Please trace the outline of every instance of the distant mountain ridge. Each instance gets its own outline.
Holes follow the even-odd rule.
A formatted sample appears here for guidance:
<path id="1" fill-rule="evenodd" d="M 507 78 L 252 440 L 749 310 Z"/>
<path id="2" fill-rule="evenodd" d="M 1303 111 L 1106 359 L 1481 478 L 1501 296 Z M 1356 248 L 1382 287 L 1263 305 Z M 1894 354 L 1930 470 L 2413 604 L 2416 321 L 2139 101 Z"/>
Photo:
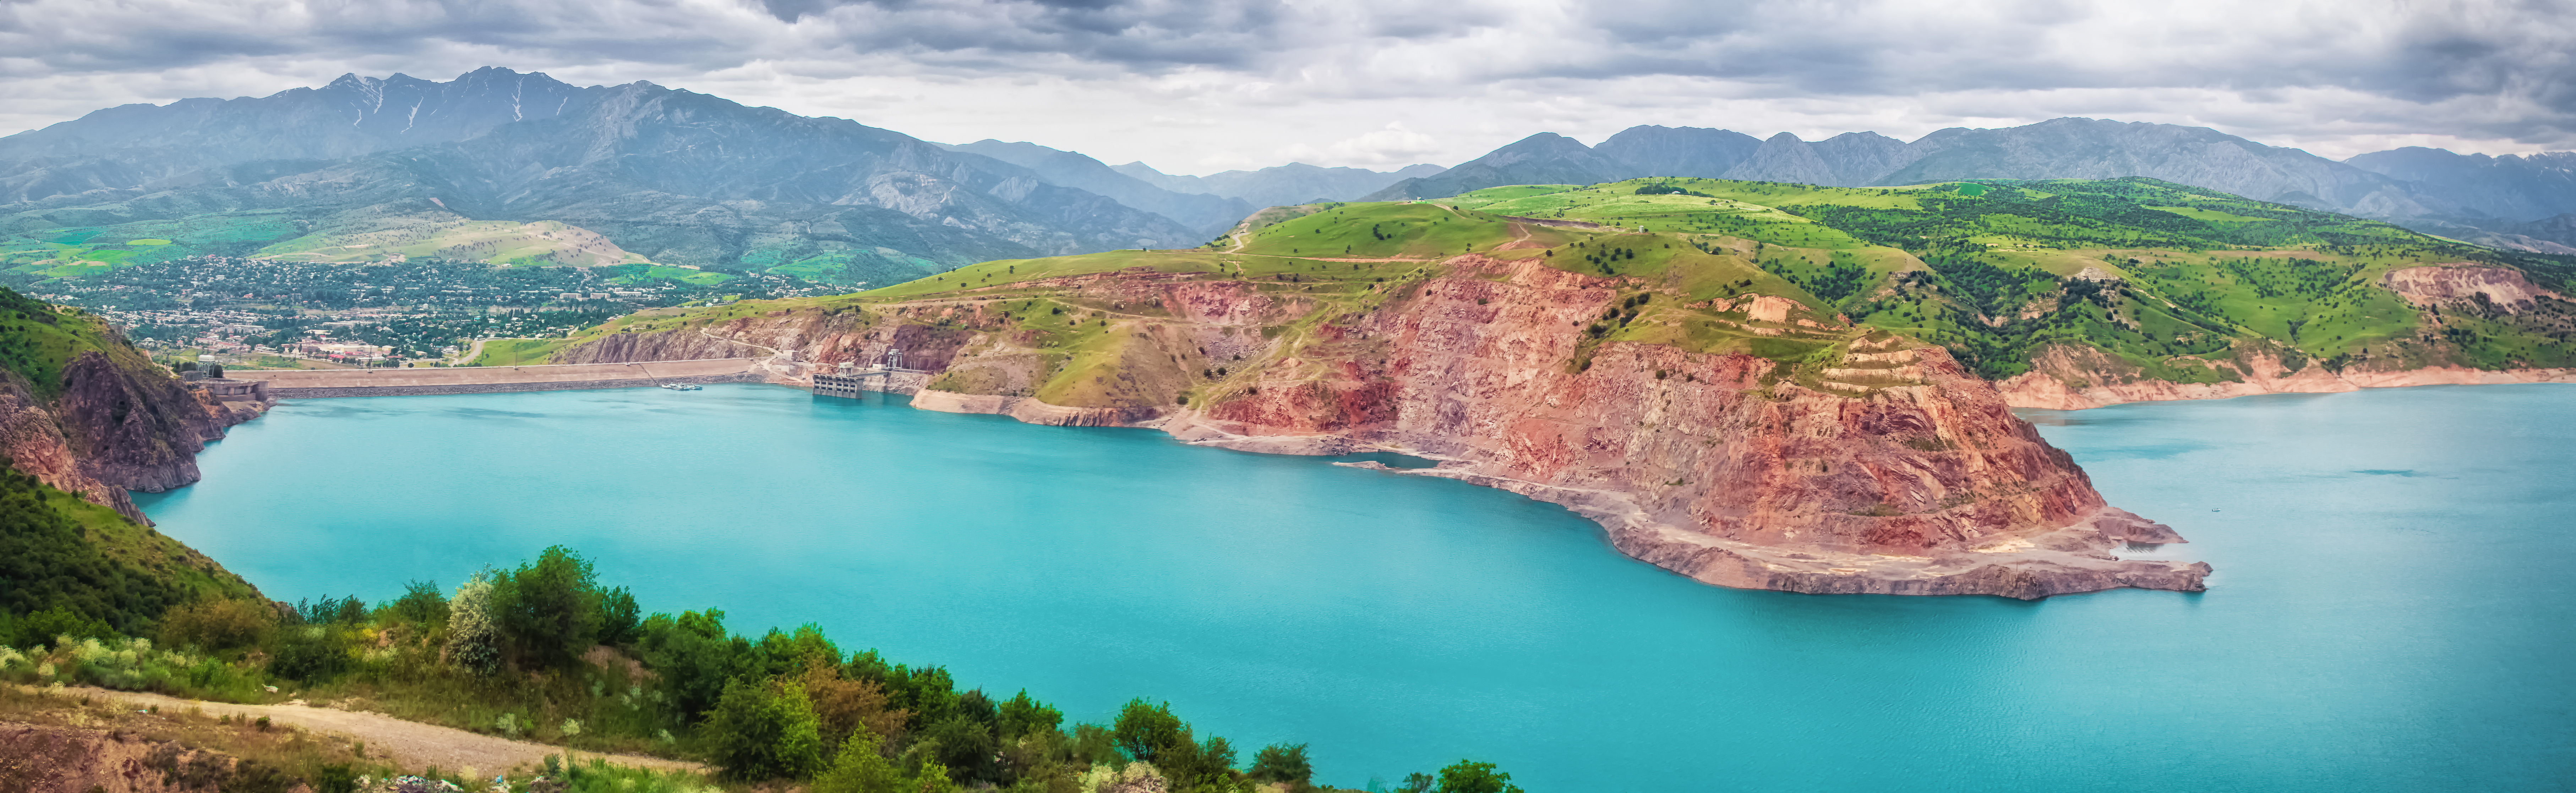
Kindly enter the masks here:
<path id="1" fill-rule="evenodd" d="M 484 68 L 449 82 L 346 76 L 321 89 L 297 89 L 266 97 L 121 107 L 0 139 L 0 184 L 14 203 L 0 206 L 0 233 L 162 220 L 289 212 L 301 233 L 353 209 L 394 206 L 485 220 L 555 220 L 588 228 L 657 261 L 734 270 L 782 271 L 839 283 L 904 281 L 974 261 L 1138 247 L 1181 247 L 1206 238 L 1197 228 L 1086 190 L 1058 184 L 1032 169 L 843 119 L 811 118 L 647 83 L 579 88 L 539 75 Z M 241 254 L 277 240 L 244 239 Z"/>
<path id="2" fill-rule="evenodd" d="M 1253 170 L 1231 170 L 1205 176 L 1169 175 L 1139 161 L 1114 167 L 1120 173 L 1167 190 L 1205 193 L 1244 200 L 1255 208 L 1304 204 L 1319 200 L 1350 201 L 1404 179 L 1436 175 L 1447 169 L 1431 164 L 1414 164 L 1388 173 L 1352 167 L 1327 168 L 1299 162 Z"/>
<path id="3" fill-rule="evenodd" d="M 1809 143 L 1785 132 L 1763 140 L 1727 130 L 1646 126 L 1629 128 L 1592 147 L 1552 133 L 1537 133 L 1437 175 L 1394 183 L 1362 200 L 1439 198 L 1483 188 L 1514 184 L 1594 184 L 1641 177 L 1700 177 L 1842 186 L 1889 186 L 1973 179 L 2096 179 L 2143 176 L 2264 200 L 2367 217 L 2491 245 L 2562 254 L 2576 241 L 2576 202 L 2576 153 L 2496 157 L 2417 148 L 2370 153 L 2340 163 L 2296 149 L 2275 147 L 2205 128 L 2062 117 L 2032 125 L 1995 129 L 1946 128 L 1909 143 L 1863 131 Z"/>
<path id="4" fill-rule="evenodd" d="M 448 81 L 351 76 L 263 97 L 126 105 L 0 139 L 0 236 L 167 221 L 199 225 L 213 252 L 241 254 L 334 224 L 343 214 L 448 213 L 467 220 L 556 221 L 584 227 L 652 260 L 724 270 L 775 272 L 844 284 L 899 282 L 979 260 L 1201 243 L 1261 207 L 1328 201 L 1433 198 L 1507 184 L 1594 184 L 1638 177 L 1706 177 L 1843 186 L 1890 185 L 1960 180 L 2149 177 L 2271 201 L 2377 219 L 2482 244 L 2544 253 L 2576 253 L 2576 153 L 2492 157 L 2410 147 L 2336 161 L 2203 128 L 2071 118 L 2005 129 L 1945 129 L 1909 142 L 1861 131 L 1815 141 L 1691 127 L 1633 126 L 1594 146 L 1545 132 L 1450 168 L 1422 164 L 1391 172 L 1298 164 L 1201 176 L 1167 175 L 1140 161 L 1119 165 L 1033 143 L 936 144 L 840 118 L 811 118 L 646 83 L 577 87 L 540 74 L 485 67 Z"/>

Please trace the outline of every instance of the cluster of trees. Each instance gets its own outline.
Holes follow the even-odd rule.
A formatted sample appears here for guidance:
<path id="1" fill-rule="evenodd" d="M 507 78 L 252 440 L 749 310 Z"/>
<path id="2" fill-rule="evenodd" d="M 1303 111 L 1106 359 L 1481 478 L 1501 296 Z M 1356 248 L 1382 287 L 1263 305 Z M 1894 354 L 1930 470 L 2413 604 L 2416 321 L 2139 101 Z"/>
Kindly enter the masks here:
<path id="1" fill-rule="evenodd" d="M 643 615 L 630 591 L 600 583 L 591 560 L 556 546 L 515 568 L 482 570 L 450 593 L 431 582 L 413 582 L 394 600 L 371 606 L 357 597 L 324 597 L 287 605 L 240 598 L 196 600 L 103 573 L 84 592 L 50 593 L 16 585 L 0 592 L 9 614 L 24 615 L 29 603 L 54 602 L 57 610 L 5 621 L 20 648 L 53 638 L 157 634 L 162 649 L 128 653 L 131 669 L 64 670 L 89 682 L 193 696 L 257 696 L 262 683 L 291 685 L 308 697 L 349 695 L 475 704 L 456 726 L 621 750 L 651 750 L 706 759 L 726 777 L 745 782 L 784 781 L 816 793 L 917 793 L 982 788 L 1049 793 L 1098 790 L 1106 781 L 1157 778 L 1165 790 L 1232 793 L 1272 785 L 1292 793 L 1316 790 L 1306 744 L 1273 744 L 1244 757 L 1225 737 L 1200 734 L 1165 703 L 1131 700 L 1109 724 L 1067 724 L 1062 712 L 1020 690 L 1007 698 L 959 685 L 943 667 L 893 664 L 872 650 L 846 654 L 815 625 L 751 638 L 727 630 L 722 610 Z M 23 566 L 70 564 L 47 548 L 78 540 L 64 526 L 18 526 L 43 510 L 23 508 L 42 486 L 9 472 L 0 479 L 0 567 L 12 582 L 46 580 Z M 1435 775 L 1414 774 L 1406 790 L 1422 793 L 1502 793 L 1519 790 L 1491 764 L 1463 761 Z"/>
<path id="2" fill-rule="evenodd" d="M 1656 183 L 1635 189 L 1635 195 L 1684 195 L 1700 197 L 1712 197 L 1707 194 L 1690 190 L 1664 183 Z"/>
<path id="3" fill-rule="evenodd" d="M 1764 270 L 1780 276 L 1830 303 L 1839 303 L 1862 290 L 1868 279 L 1869 269 L 1846 251 L 1833 251 L 1827 265 L 1821 268 L 1811 265 L 1804 258 L 1780 257 L 1760 260 L 1758 264 Z"/>

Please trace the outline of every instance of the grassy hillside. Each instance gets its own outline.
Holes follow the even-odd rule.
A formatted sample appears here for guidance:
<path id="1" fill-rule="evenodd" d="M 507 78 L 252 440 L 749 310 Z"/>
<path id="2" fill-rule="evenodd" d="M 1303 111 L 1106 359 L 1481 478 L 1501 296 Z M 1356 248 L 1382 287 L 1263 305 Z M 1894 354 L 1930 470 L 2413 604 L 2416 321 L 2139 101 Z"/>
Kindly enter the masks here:
<path id="1" fill-rule="evenodd" d="M 183 544 L 101 506 L 53 488 L 10 468 L 0 459 L 0 644 L 20 647 L 52 640 L 57 633 L 91 636 L 113 633 L 146 635 L 171 608 L 203 600 L 257 598 L 253 586 Z"/>
<path id="2" fill-rule="evenodd" d="M 470 366 L 514 366 L 544 364 L 548 355 L 568 344 L 569 340 L 564 338 L 537 338 L 533 339 L 493 339 L 483 342 L 479 354 L 464 365 Z"/>
<path id="3" fill-rule="evenodd" d="M 84 351 L 110 352 L 116 346 L 106 338 L 101 322 L 75 309 L 60 308 L 25 297 L 7 288 L 0 288 L 0 368 L 23 378 L 39 399 L 49 401 L 59 395 L 64 385 L 62 373 L 65 366 Z"/>
<path id="4" fill-rule="evenodd" d="M 176 219 L 137 221 L 110 225 L 61 227 L 35 226 L 27 216 L 0 219 L 29 225 L 14 229 L 0 224 L 0 271 L 54 278 L 72 278 L 116 268 L 199 255 L 260 256 L 286 261 L 355 263 L 384 261 L 391 257 L 430 258 L 508 265 L 583 266 L 650 264 L 645 257 L 624 250 L 595 232 L 558 222 L 474 221 L 421 201 L 416 205 L 389 205 L 326 214 L 297 210 L 265 210 L 200 214 Z M 697 270 L 681 270 L 670 277 L 697 275 Z"/>
<path id="5" fill-rule="evenodd" d="M 2575 366 L 2570 304 L 2547 297 L 2511 308 L 2474 300 L 2417 305 L 2384 285 L 2391 270 L 2434 265 L 2513 268 L 2539 288 L 2564 290 L 2576 268 L 2566 259 L 2499 252 L 2381 224 L 2144 179 L 1958 183 L 1870 189 L 1702 179 L 1645 179 L 1611 184 L 1504 186 L 1435 201 L 1321 204 L 1265 209 L 1219 240 L 1188 250 L 1143 250 L 991 262 L 855 295 L 757 302 L 619 321 L 587 335 L 680 329 L 787 311 L 819 312 L 870 329 L 911 326 L 923 334 L 982 338 L 974 358 L 1018 363 L 948 373 L 938 389 L 1026 395 L 1073 407 L 1161 403 L 1141 390 L 1175 392 L 1184 400 L 1226 396 L 1233 363 L 1139 331 L 1173 315 L 1154 301 L 1125 301 L 1057 279 L 1121 271 L 1167 279 L 1237 282 L 1305 308 L 1304 318 L 1260 329 L 1290 349 L 1322 323 L 1373 307 L 1408 285 L 1447 271 L 1447 259 L 1467 253 L 1619 279 L 1622 303 L 1584 330 L 1589 342 L 1625 340 L 1769 357 L 1808 372 L 1858 334 L 1880 332 L 1941 345 L 1985 377 L 2011 378 L 2060 345 L 2099 349 L 2111 375 L 2196 383 L 2244 379 L 2258 357 L 2295 371 L 2311 365 L 2400 369 L 2439 364 L 2489 368 Z M 1797 304 L 1785 321 L 1757 320 L 1750 298 L 1768 294 Z"/>
<path id="6" fill-rule="evenodd" d="M 2336 368 L 2366 360 L 2391 369 L 2446 363 L 2487 369 L 2576 365 L 2565 303 L 2544 300 L 2522 312 L 2471 303 L 2454 310 L 2420 309 L 2382 285 L 2390 270 L 2443 263 L 2513 267 L 2541 287 L 2565 291 L 2576 264 L 2564 258 L 2494 251 L 2374 222 L 2145 179 L 1969 182 L 1898 188 L 1843 188 L 1705 179 L 1649 179 L 1541 192 L 1520 186 L 1475 192 L 1437 202 L 1484 213 L 1590 221 L 1680 238 L 1705 251 L 1752 243 L 1756 264 L 1855 321 L 1942 343 L 1990 378 L 2016 375 L 2051 344 L 2079 344 L 2104 350 L 2154 378 L 2181 381 L 2237 380 L 2244 372 L 2215 362 L 2254 348 L 2280 354 L 2293 367 L 2314 360 Z"/>
<path id="7" fill-rule="evenodd" d="M 597 233 L 558 222 L 474 221 L 441 210 L 411 213 L 337 217 L 327 228 L 260 248 L 254 255 L 289 261 L 344 262 L 382 261 L 395 256 L 533 266 L 649 264 L 643 256 L 624 251 Z"/>

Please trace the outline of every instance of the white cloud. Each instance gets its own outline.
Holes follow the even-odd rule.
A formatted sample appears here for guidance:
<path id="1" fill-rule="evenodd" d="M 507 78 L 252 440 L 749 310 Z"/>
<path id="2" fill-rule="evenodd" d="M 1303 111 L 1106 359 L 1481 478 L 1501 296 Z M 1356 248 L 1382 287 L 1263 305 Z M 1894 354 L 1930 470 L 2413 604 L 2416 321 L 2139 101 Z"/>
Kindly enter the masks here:
<path id="1" fill-rule="evenodd" d="M 1945 126 L 2006 126 L 2066 115 L 2196 124 L 2340 157 L 2403 139 L 2490 153 L 2576 147 L 2576 9 L 2566 0 L 2181 0 L 2156 4 L 2099 0 L 1632 0 L 1618 4 L 1485 0 L 404 0 L 12 0 L 0 9 L 0 128 L 30 128 L 117 103 L 264 94 L 355 72 L 442 78 L 487 65 L 543 71 L 579 84 L 646 80 L 808 114 L 848 117 L 934 140 L 1025 139 L 1121 162 L 1137 158 L 1182 170 L 1261 166 L 1289 157 L 1329 165 L 1452 164 L 1539 130 L 1595 141 L 1631 124 L 1718 126 L 1760 136 L 1786 130 L 1810 139 L 1864 129 L 1909 139 Z"/>

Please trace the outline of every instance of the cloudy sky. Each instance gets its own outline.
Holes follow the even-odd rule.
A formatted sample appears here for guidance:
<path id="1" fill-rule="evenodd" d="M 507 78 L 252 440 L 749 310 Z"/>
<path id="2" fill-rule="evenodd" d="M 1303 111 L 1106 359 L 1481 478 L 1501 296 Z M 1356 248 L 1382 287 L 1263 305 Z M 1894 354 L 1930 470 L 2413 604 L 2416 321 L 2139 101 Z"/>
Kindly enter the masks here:
<path id="1" fill-rule="evenodd" d="M 2223 0 L 1972 0 L 1621 0 L 1614 2 L 1433 0 L 0 0 L 0 132 L 39 127 L 112 104 L 273 93 L 351 73 L 444 79 L 486 65 L 541 71 L 580 85 L 645 80 L 811 115 L 843 116 L 936 141 L 1025 140 L 1086 153 L 1114 164 L 1140 159 L 1177 174 L 1301 162 L 1383 168 L 1415 162 L 1454 164 L 1539 130 L 1594 142 L 1635 124 L 1723 127 L 1763 137 L 1784 130 L 1808 139 L 1867 129 L 1909 140 L 1941 127 L 2003 127 L 2067 115 L 2201 125 L 2338 158 L 2406 144 L 2495 153 L 2576 149 L 2576 0 Z"/>

